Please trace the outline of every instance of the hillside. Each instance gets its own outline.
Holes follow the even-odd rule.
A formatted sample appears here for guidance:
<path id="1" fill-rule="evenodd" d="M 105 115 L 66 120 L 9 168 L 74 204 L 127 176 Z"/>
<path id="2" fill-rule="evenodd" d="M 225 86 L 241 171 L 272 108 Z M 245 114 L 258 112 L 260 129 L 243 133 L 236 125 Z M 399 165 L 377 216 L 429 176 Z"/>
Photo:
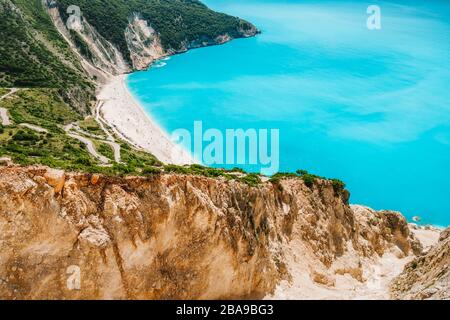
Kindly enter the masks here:
<path id="1" fill-rule="evenodd" d="M 212 11 L 198 1 L 166 0 L 162 1 L 144 0 L 126 1 L 122 0 L 106 1 L 0 0 L 0 36 L 2 40 L 0 51 L 0 156 L 8 156 L 16 163 L 24 165 L 39 164 L 71 170 L 117 174 L 141 174 L 159 169 L 162 164 L 153 156 L 118 136 L 116 131 L 96 113 L 96 91 L 113 76 L 147 68 L 156 59 L 192 48 L 223 43 L 237 37 L 254 36 L 257 32 L 255 27 L 240 19 Z M 80 6 L 82 13 L 81 26 L 69 26 L 67 8 L 68 4 Z"/>
<path id="2" fill-rule="evenodd" d="M 241 37 L 247 33 L 251 35 L 254 28 L 251 24 L 241 19 L 224 14 L 215 12 L 209 9 L 198 0 L 120 0 L 112 1 L 90 0 L 59 0 L 59 11 L 63 18 L 67 19 L 67 8 L 71 5 L 79 6 L 84 17 L 105 39 L 115 45 L 123 55 L 127 62 L 131 62 L 129 47 L 123 32 L 127 27 L 132 16 L 137 14 L 154 29 L 160 38 L 163 49 L 168 52 L 178 52 L 183 51 L 204 41 L 209 41 L 225 34 L 233 38 Z"/>
<path id="3" fill-rule="evenodd" d="M 443 233 L 440 243 L 424 253 L 422 248 L 435 244 L 429 240 L 425 246 L 399 212 L 381 211 L 349 204 L 350 194 L 340 180 L 322 178 L 300 169 L 295 173 L 279 173 L 270 178 L 236 169 L 231 170 L 213 169 L 196 164 L 181 166 L 164 163 L 120 133 L 101 111 L 107 100 L 97 91 L 117 75 L 148 68 L 155 60 L 194 48 L 225 43 L 236 38 L 253 36 L 259 33 L 255 26 L 239 18 L 212 11 L 196 0 L 0 0 L 0 299 L 198 299 L 254 298 L 387 299 L 391 293 L 393 298 L 406 299 L 449 298 L 449 232 Z M 80 23 L 71 21 L 67 13 L 68 5 L 78 5 L 83 13 Z M 79 270 L 81 291 L 70 287 L 78 284 L 67 279 Z M 109 99 L 116 108 L 119 100 Z"/>
<path id="4" fill-rule="evenodd" d="M 0 87 L 52 88 L 73 108 L 80 114 L 85 114 L 89 112 L 89 101 L 93 99 L 94 85 L 89 79 L 77 57 L 55 28 L 41 1 L 17 0 L 0 0 L 0 36 L 2 45 L 0 47 Z"/>

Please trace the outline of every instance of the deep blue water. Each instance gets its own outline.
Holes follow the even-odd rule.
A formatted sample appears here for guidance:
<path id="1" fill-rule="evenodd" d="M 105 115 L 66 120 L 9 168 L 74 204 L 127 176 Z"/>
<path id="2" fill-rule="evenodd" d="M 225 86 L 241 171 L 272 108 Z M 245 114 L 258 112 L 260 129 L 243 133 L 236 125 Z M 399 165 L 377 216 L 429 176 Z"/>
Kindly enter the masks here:
<path id="1" fill-rule="evenodd" d="M 194 50 L 171 58 L 165 66 L 133 74 L 128 79 L 128 86 L 148 112 L 169 132 L 178 128 L 192 129 L 194 120 L 202 120 L 204 128 L 280 128 L 280 171 L 290 171 L 301 168 L 322 176 L 337 177 L 345 181 L 352 194 L 351 202 L 367 205 L 377 209 L 392 209 L 401 211 L 410 219 L 416 215 L 423 217 L 422 223 L 450 225 L 450 2 L 442 1 L 334 1 L 208 0 L 207 4 L 216 10 L 239 16 L 252 22 L 264 32 L 256 38 L 236 40 L 225 45 Z M 381 9 L 382 30 L 367 30 L 367 6 L 377 3 Z"/>

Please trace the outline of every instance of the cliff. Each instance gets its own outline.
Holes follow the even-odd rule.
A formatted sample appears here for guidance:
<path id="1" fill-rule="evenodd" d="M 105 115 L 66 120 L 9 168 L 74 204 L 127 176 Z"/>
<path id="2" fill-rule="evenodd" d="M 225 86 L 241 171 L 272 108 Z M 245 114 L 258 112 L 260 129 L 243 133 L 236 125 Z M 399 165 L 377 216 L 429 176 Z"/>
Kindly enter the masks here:
<path id="1" fill-rule="evenodd" d="M 450 229 L 446 229 L 442 233 L 438 244 L 430 249 L 426 254 L 417 258 L 408 264 L 402 274 L 397 277 L 393 283 L 391 288 L 392 292 L 392 297 L 396 299 L 406 299 L 421 300 L 425 299 L 438 300 L 450 300 Z"/>
<path id="2" fill-rule="evenodd" d="M 130 1 L 118 0 L 111 2 L 101 2 L 97 0 L 85 1 L 81 0 L 59 1 L 47 0 L 46 5 L 57 28 L 80 54 L 82 59 L 87 60 L 93 67 L 109 74 L 115 75 L 148 68 L 154 61 L 166 56 L 184 52 L 190 49 L 213 45 L 222 44 L 236 38 L 255 36 L 259 31 L 250 23 L 242 19 L 213 11 L 198 1 L 183 1 L 167 0 L 163 1 L 143 0 Z M 69 19 L 68 8 L 73 5 L 80 6 L 80 19 Z"/>
<path id="3" fill-rule="evenodd" d="M 395 252 L 403 257 L 421 249 L 403 218 L 399 213 L 383 211 L 374 213 L 366 208 L 349 208 L 345 193 L 337 194 L 330 181 L 319 180 L 309 189 L 301 179 L 283 179 L 276 183 L 268 182 L 255 187 L 239 182 L 188 175 L 159 174 L 148 177 L 115 177 L 78 173 L 68 173 L 44 167 L 0 167 L 0 299 L 188 299 L 261 298 L 273 292 L 281 280 L 292 281 L 292 275 L 287 263 L 294 247 L 297 255 L 310 262 L 310 266 L 297 270 L 319 285 L 332 286 L 335 278 L 346 276 L 364 283 L 365 265 L 388 252 Z M 80 287 L 73 286 L 73 276 L 79 272 Z"/>
<path id="4" fill-rule="evenodd" d="M 123 177 L 84 173 L 71 173 L 38 166 L 20 167 L 0 167 L 0 299 L 199 299 L 284 297 L 283 286 L 298 287 L 301 294 L 286 297 L 364 298 L 385 297 L 390 280 L 401 272 L 404 264 L 410 262 L 392 286 L 392 297 L 403 299 L 448 298 L 449 276 L 449 241 L 444 233 L 439 245 L 422 255 L 422 246 L 400 213 L 389 211 L 375 211 L 365 207 L 348 205 L 348 192 L 337 192 L 331 181 L 318 179 L 309 187 L 299 178 L 286 178 L 250 186 L 239 179 L 209 178 L 200 175 L 154 174 L 148 177 Z M 129 1 L 121 0 L 102 2 L 95 0 L 46 1 L 0 0 L 0 33 L 5 45 L 0 48 L 0 86 L 25 88 L 1 100 L 2 108 L 10 113 L 14 124 L 1 127 L 0 154 L 12 156 L 14 162 L 26 165 L 40 163 L 77 170 L 141 174 L 145 171 L 159 172 L 157 159 L 125 145 L 121 152 L 123 163 L 99 167 L 78 141 L 70 138 L 62 128 L 75 124 L 105 134 L 94 121 L 80 119 L 90 112 L 95 84 L 107 81 L 110 76 L 147 68 L 155 59 L 203 46 L 220 44 L 235 38 L 255 35 L 259 31 L 245 20 L 213 12 L 196 0 L 144 0 Z M 80 5 L 84 14 L 80 25 L 67 28 L 67 7 L 70 3 Z M 39 135 L 19 125 L 38 125 Z"/>

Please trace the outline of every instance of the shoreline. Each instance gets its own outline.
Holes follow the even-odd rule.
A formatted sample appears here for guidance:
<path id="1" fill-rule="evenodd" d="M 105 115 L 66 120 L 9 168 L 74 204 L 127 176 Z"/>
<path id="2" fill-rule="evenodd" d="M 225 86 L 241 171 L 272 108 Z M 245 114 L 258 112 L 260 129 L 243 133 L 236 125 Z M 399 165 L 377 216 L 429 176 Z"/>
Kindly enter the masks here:
<path id="1" fill-rule="evenodd" d="M 127 74 L 123 74 L 110 77 L 107 82 L 101 85 L 97 95 L 98 105 L 96 112 L 100 114 L 102 120 L 123 140 L 138 148 L 150 153 L 165 164 L 184 165 L 199 164 L 190 153 L 178 146 L 170 139 L 170 135 L 160 126 L 142 106 L 132 94 L 128 88 L 126 81 Z M 443 231 L 446 227 L 434 224 L 425 224 L 407 219 L 408 224 L 416 225 L 419 229 L 429 227 Z"/>
<path id="2" fill-rule="evenodd" d="M 121 138 L 130 142 L 137 147 L 142 149 L 154 155 L 160 161 L 166 164 L 184 165 L 197 163 L 189 153 L 178 146 L 170 139 L 170 135 L 148 114 L 137 100 L 133 96 L 127 87 L 126 80 L 127 75 L 117 75 L 109 79 L 108 82 L 102 85 L 98 94 L 97 98 L 99 105 L 97 111 L 107 123 Z"/>

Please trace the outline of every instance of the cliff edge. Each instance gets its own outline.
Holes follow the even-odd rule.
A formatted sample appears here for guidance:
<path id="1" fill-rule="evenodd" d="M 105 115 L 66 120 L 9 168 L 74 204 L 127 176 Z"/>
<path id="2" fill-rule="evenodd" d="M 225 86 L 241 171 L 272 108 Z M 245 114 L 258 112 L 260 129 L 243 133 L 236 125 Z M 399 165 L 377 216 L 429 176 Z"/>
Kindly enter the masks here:
<path id="1" fill-rule="evenodd" d="M 289 264 L 294 254 L 308 263 L 300 264 L 296 271 L 320 287 L 333 288 L 342 277 L 350 278 L 359 283 L 367 282 L 367 266 L 389 252 L 403 259 L 422 250 L 401 214 L 387 211 L 376 212 L 362 207 L 352 209 L 347 203 L 345 193 L 337 194 L 330 181 L 318 180 L 310 188 L 300 179 L 283 179 L 275 183 L 269 182 L 253 187 L 241 182 L 187 175 L 158 174 L 147 177 L 113 177 L 83 173 L 72 173 L 41 167 L 0 167 L 0 299 L 199 299 L 262 298 L 275 292 L 281 282 L 293 283 L 295 274 Z"/>

